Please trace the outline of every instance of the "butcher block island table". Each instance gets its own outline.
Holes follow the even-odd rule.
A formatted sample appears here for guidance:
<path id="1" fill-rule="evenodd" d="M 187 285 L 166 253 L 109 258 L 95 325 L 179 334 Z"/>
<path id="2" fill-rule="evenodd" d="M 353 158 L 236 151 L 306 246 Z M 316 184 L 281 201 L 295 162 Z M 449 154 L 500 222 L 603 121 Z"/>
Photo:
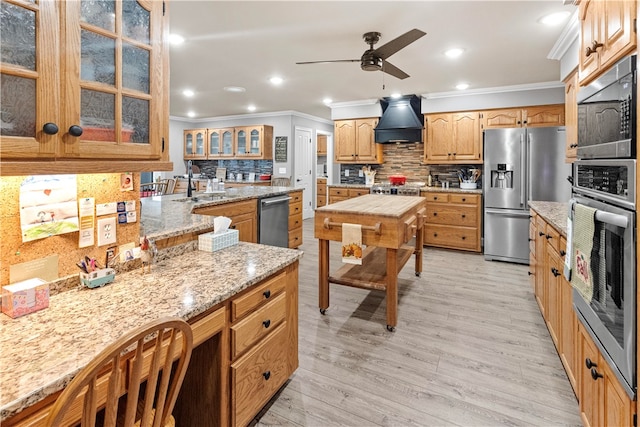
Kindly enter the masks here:
<path id="1" fill-rule="evenodd" d="M 398 286 L 398 274 L 411 256 L 415 254 L 415 272 L 418 277 L 422 270 L 423 224 L 426 211 L 426 199 L 422 197 L 369 194 L 317 208 L 315 212 L 314 233 L 319 242 L 319 310 L 324 315 L 329 305 L 329 283 L 368 289 L 386 291 L 386 311 L 387 329 L 393 331 L 397 324 Z M 346 264 L 330 276 L 329 253 L 329 241 L 342 241 L 342 223 L 358 224 L 362 226 L 362 244 L 366 246 L 362 258 L 362 265 Z M 415 245 L 408 244 L 415 236 Z"/>

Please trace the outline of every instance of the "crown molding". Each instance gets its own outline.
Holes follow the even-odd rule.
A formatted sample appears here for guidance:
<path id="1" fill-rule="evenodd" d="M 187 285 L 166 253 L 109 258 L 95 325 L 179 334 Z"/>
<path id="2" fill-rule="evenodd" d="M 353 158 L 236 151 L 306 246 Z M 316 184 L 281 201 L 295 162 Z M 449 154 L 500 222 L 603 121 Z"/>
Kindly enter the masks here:
<path id="1" fill-rule="evenodd" d="M 570 47 L 579 36 L 579 27 L 578 10 L 576 9 L 568 21 L 558 39 L 547 56 L 548 59 L 561 60 Z"/>
<path id="2" fill-rule="evenodd" d="M 198 123 L 223 120 L 245 119 L 250 118 L 280 117 L 285 116 L 294 116 L 311 120 L 327 124 L 333 124 L 333 121 L 323 118 L 291 110 L 286 111 L 258 113 L 242 114 L 238 115 L 218 116 L 213 117 L 192 119 L 176 116 L 170 116 L 169 119 L 172 120 L 190 123 Z"/>
<path id="3" fill-rule="evenodd" d="M 564 87 L 563 83 L 559 81 L 555 82 L 547 82 L 528 84 L 517 85 L 488 88 L 483 88 L 470 90 L 454 91 L 423 94 L 421 96 L 426 99 L 437 99 L 444 98 L 463 97 L 473 95 L 495 94 L 498 93 L 513 92 L 537 90 L 543 90 L 553 88 Z"/>

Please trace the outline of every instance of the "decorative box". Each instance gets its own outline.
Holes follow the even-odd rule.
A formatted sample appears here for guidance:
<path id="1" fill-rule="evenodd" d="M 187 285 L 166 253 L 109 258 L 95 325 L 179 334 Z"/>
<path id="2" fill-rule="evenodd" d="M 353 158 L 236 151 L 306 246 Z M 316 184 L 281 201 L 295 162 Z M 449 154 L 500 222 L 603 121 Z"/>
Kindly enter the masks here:
<path id="1" fill-rule="evenodd" d="M 89 288 L 93 288 L 100 287 L 112 282 L 115 278 L 115 270 L 112 268 L 104 268 L 88 273 L 80 273 L 80 283 L 85 286 Z"/>
<path id="2" fill-rule="evenodd" d="M 49 307 L 49 284 L 40 278 L 34 278 L 4 286 L 2 289 L 2 312 L 13 318 L 17 317 Z"/>
<path id="3" fill-rule="evenodd" d="M 239 241 L 239 231 L 234 229 L 230 229 L 225 232 L 214 234 L 213 232 L 209 233 L 201 234 L 198 237 L 198 249 L 204 251 L 212 252 L 231 246 L 236 245 Z"/>

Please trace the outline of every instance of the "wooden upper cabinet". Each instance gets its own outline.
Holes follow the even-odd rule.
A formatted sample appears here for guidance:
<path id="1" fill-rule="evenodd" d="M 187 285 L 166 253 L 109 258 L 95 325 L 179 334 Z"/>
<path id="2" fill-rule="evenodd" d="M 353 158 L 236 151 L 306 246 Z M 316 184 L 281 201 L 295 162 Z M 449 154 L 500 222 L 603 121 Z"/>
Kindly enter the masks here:
<path id="1" fill-rule="evenodd" d="M 365 119 L 343 120 L 335 121 L 334 125 L 335 145 L 335 161 L 339 163 L 373 163 L 377 164 L 382 163 L 382 144 L 375 144 L 375 138 L 374 131 L 378 122 L 378 118 L 369 118 Z"/>
<path id="2" fill-rule="evenodd" d="M 317 135 L 317 155 L 320 156 L 326 156 L 327 154 L 327 136 L 325 135 Z"/>
<path id="3" fill-rule="evenodd" d="M 233 157 L 234 155 L 234 145 L 233 141 L 234 133 L 234 128 L 222 128 L 218 129 L 207 129 L 207 144 L 208 148 L 207 159 L 219 159 Z"/>
<path id="4" fill-rule="evenodd" d="M 184 159 L 206 159 L 208 147 L 207 142 L 207 129 L 194 129 L 192 130 L 184 130 Z"/>
<path id="5" fill-rule="evenodd" d="M 482 163 L 482 155 L 480 121 L 480 114 L 476 112 L 461 112 L 457 113 L 431 114 L 425 115 L 426 140 L 424 151 L 424 162 L 429 163 Z"/>
<path id="6" fill-rule="evenodd" d="M 236 156 L 239 157 L 257 159 L 272 159 L 273 155 L 272 151 L 273 147 L 273 127 L 266 125 L 257 125 L 236 129 Z M 241 137 L 241 131 L 245 134 Z M 241 140 L 244 142 L 241 145 Z"/>
<path id="7" fill-rule="evenodd" d="M 564 104 L 548 105 L 506 109 L 489 110 L 481 112 L 482 120 L 482 128 L 487 129 L 498 128 L 529 127 L 562 126 L 565 122 Z"/>
<path id="8" fill-rule="evenodd" d="M 579 85 L 585 85 L 598 76 L 625 55 L 629 54 L 636 48 L 637 38 L 635 25 L 637 5 L 637 1 L 585 0 L 579 4 L 580 34 L 579 73 Z"/>
<path id="9" fill-rule="evenodd" d="M 0 127 L 2 166 L 12 173 L 11 161 L 22 161 L 31 159 L 88 160 L 93 162 L 66 162 L 50 168 L 61 174 L 66 164 L 70 173 L 101 169 L 92 161 L 104 159 L 115 165 L 117 160 L 168 160 L 168 141 L 164 141 L 168 131 L 168 82 L 164 75 L 168 73 L 168 50 L 163 43 L 169 15 L 163 14 L 163 2 L 114 1 L 92 2 L 42 0 L 38 2 L 12 2 L 3 0 L 3 7 L 12 17 L 5 23 L 17 29 L 4 31 L 3 46 L 14 45 L 19 55 L 3 56 L 0 71 L 3 115 Z M 142 161 L 138 170 L 147 170 Z"/>
<path id="10" fill-rule="evenodd" d="M 566 140 L 566 162 L 572 162 L 577 158 L 578 135 L 577 124 L 578 120 L 577 97 L 577 93 L 579 88 L 578 83 L 578 73 L 577 70 L 568 75 L 565 81 L 565 118 Z"/>

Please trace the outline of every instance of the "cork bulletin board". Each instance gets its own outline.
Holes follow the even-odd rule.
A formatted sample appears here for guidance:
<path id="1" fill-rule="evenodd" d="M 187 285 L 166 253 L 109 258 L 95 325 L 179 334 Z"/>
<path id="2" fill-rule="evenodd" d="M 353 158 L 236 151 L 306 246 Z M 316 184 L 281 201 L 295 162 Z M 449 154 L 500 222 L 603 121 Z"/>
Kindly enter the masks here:
<path id="1" fill-rule="evenodd" d="M 277 162 L 287 163 L 288 136 L 276 136 L 275 139 L 275 150 L 274 148 L 275 156 L 274 161 Z"/>
<path id="2" fill-rule="evenodd" d="M 78 248 L 79 233 L 78 231 L 23 243 L 21 234 L 19 201 L 20 185 L 25 177 L 0 177 L 0 200 L 2 204 L 0 211 L 0 260 L 0 285 L 10 284 L 10 266 L 36 260 L 57 254 L 59 259 L 58 264 L 58 276 L 62 277 L 79 273 L 77 262 L 85 256 L 93 257 L 104 263 L 107 246 L 97 247 L 97 237 L 93 246 Z M 139 186 L 140 174 L 133 174 L 134 184 L 132 191 L 121 191 L 120 174 L 91 174 L 77 175 L 77 198 L 94 197 L 96 205 L 110 202 L 135 201 L 137 222 L 116 225 L 116 246 L 133 241 L 137 247 L 139 243 L 140 229 L 140 207 Z M 116 213 L 95 218 L 94 231 L 98 218 L 116 217 Z"/>

